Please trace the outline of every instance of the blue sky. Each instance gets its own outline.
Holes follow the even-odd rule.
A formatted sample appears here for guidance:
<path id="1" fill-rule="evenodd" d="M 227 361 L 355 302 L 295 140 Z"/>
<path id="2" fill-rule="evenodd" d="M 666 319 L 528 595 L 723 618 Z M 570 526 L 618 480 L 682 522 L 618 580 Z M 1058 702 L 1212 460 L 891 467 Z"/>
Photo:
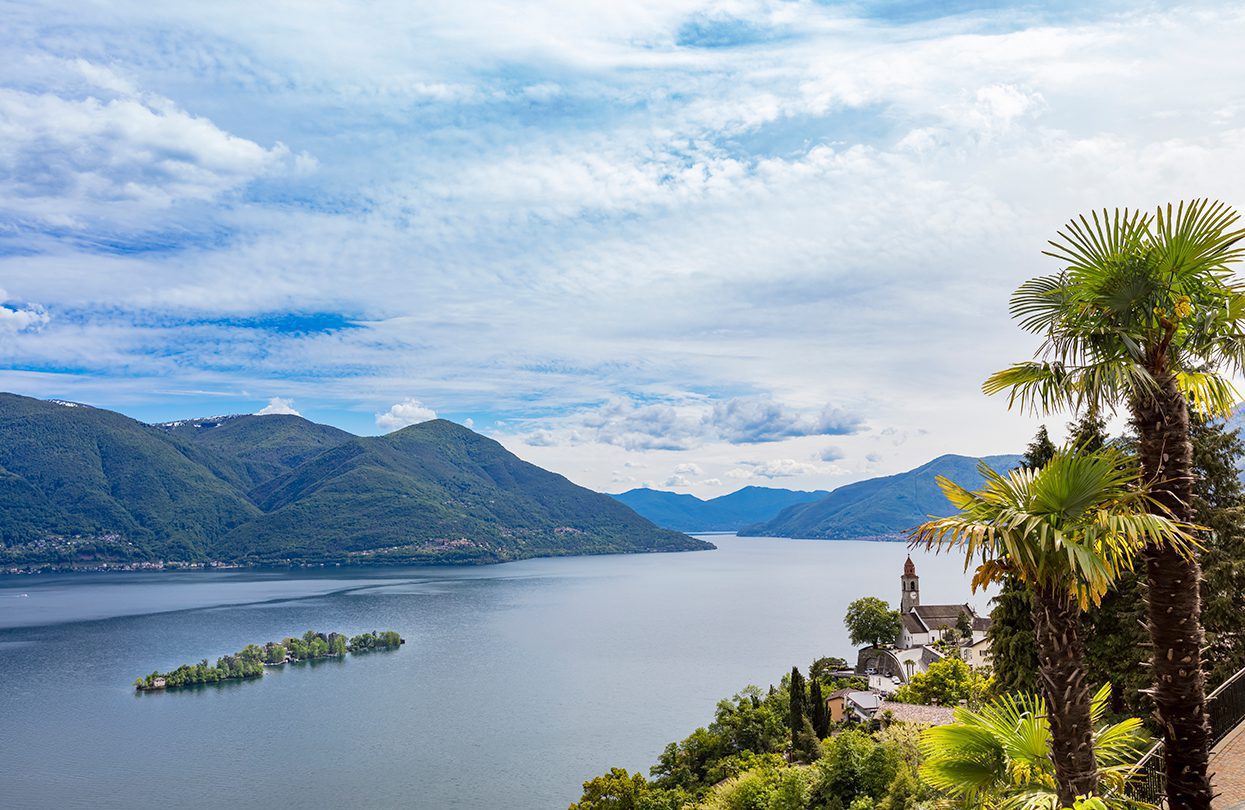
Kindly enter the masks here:
<path id="1" fill-rule="evenodd" d="M 749 484 L 820 488 L 909 468 L 943 452 L 1016 452 L 1036 424 L 978 393 L 981 379 L 1034 348 L 1006 318 L 1007 294 L 1028 275 L 1053 269 L 1039 250 L 1065 220 L 1086 209 L 1209 195 L 1237 204 L 1245 175 L 1245 70 L 1239 57 L 1245 13 L 1231 5 L 858 2 L 603 2 L 112 3 L 0 3 L 0 390 L 100 404 L 151 422 L 218 413 L 289 410 L 360 433 L 378 433 L 436 415 L 470 423 L 526 458 L 601 490 L 649 484 L 712 496 Z"/>

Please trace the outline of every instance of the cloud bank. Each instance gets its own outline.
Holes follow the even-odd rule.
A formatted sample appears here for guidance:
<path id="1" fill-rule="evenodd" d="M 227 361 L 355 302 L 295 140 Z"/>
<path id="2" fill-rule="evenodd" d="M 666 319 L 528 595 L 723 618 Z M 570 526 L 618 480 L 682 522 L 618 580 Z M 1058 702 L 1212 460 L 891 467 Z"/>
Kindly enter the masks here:
<path id="1" fill-rule="evenodd" d="M 768 473 L 820 487 L 915 466 L 942 452 L 1015 452 L 1035 426 L 978 393 L 981 379 L 1034 349 L 1006 315 L 1007 296 L 1024 277 L 1057 269 L 1038 252 L 1063 221 L 1086 209 L 1210 195 L 1245 205 L 1245 105 L 1238 104 L 1245 11 L 1230 3 L 1159 6 L 995 3 L 969 12 L 961 5 L 686 0 L 525 4 L 521 16 L 504 4 L 374 3 L 345 15 L 339 7 L 176 2 L 42 3 L 8 5 L 0 38 L 0 276 L 9 295 L 0 302 L 0 388 L 121 408 L 157 420 L 253 408 L 250 391 L 280 390 L 307 410 L 356 431 L 398 428 L 432 414 L 409 390 L 545 465 L 603 489 L 627 461 L 649 464 L 658 483 L 682 462 L 703 468 L 686 486 L 707 495 Z"/>

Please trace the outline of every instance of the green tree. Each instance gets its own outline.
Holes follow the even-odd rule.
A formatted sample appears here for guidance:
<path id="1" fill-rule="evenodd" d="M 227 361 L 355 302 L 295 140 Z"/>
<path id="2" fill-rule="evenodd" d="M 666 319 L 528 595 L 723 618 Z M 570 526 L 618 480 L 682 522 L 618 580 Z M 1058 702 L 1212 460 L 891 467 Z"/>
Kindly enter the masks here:
<path id="1" fill-rule="evenodd" d="M 849 664 L 845 659 L 837 657 L 824 657 L 816 659 L 810 666 L 808 679 L 828 683 L 832 680 L 834 672 L 849 668 Z"/>
<path id="2" fill-rule="evenodd" d="M 899 687 L 892 696 L 895 701 L 914 704 L 954 706 L 963 701 L 973 704 L 982 698 L 989 687 L 988 678 L 972 669 L 959 657 L 948 657 L 931 664 L 925 672 L 913 675 L 909 682 Z"/>
<path id="3" fill-rule="evenodd" d="M 1002 578 L 999 594 L 992 599 L 991 623 L 987 631 L 996 690 L 1001 694 L 1012 692 L 1031 692 L 1037 689 L 1037 655 L 1033 623 L 1032 593 L 1018 577 L 1007 575 Z"/>
<path id="4" fill-rule="evenodd" d="M 710 768 L 716 765 L 724 756 L 723 739 L 703 728 L 698 728 L 681 742 L 668 744 L 650 771 L 656 784 L 665 789 L 682 789 L 692 793 L 713 782 L 708 779 Z"/>
<path id="5" fill-rule="evenodd" d="M 1075 799 L 1066 799 L 1052 788 L 1057 772 L 1051 757 L 1051 730 L 1048 707 L 1039 695 L 1007 695 L 977 710 L 955 709 L 956 723 L 925 729 L 919 745 L 924 759 L 919 771 L 923 780 L 936 789 L 976 807 L 1004 807 L 1033 810 L 1072 806 Z M 1092 699 L 1090 743 L 1108 807 L 1124 809 L 1137 806 L 1124 795 L 1124 783 L 1130 768 L 1140 757 L 1148 742 L 1139 720 L 1131 719 L 1110 726 L 1104 722 L 1109 700 L 1109 687 L 1103 686 Z"/>
<path id="6" fill-rule="evenodd" d="M 1112 686 L 1111 710 L 1114 715 L 1148 716 L 1154 707 L 1146 693 L 1151 681 L 1151 674 L 1147 665 L 1149 636 L 1144 626 L 1146 610 L 1142 584 L 1143 576 L 1138 572 L 1127 572 L 1122 574 L 1111 591 L 1106 594 L 1098 605 L 1092 605 L 1083 613 L 1082 622 L 1088 676 L 1093 683 L 1107 683 Z"/>
<path id="7" fill-rule="evenodd" d="M 1086 675 L 1079 612 L 1090 604 L 1097 604 L 1122 573 L 1131 569 L 1147 542 L 1170 546 L 1190 555 L 1193 539 L 1169 519 L 1149 513 L 1151 503 L 1132 462 L 1117 450 L 1084 451 L 1075 448 L 1058 453 L 1039 470 L 1017 469 L 1004 476 L 983 464 L 979 468 L 986 483 L 973 493 L 941 477 L 937 480 L 958 514 L 929 521 L 916 529 L 911 542 L 934 550 L 959 549 L 978 566 L 972 582 L 974 588 L 995 582 L 1010 574 L 1022 580 L 1033 592 L 1035 629 L 1042 689 L 1050 708 L 1052 749 L 1060 800 L 1069 806 L 1077 796 L 1097 795 L 1098 773 L 1091 741 L 1092 702 Z"/>
<path id="8" fill-rule="evenodd" d="M 608 773 L 583 783 L 583 795 L 579 801 L 570 805 L 568 810 L 643 810 L 642 801 L 649 791 L 649 783 L 640 773 L 632 774 L 621 768 L 612 768 Z"/>
<path id="9" fill-rule="evenodd" d="M 880 744 L 873 736 L 862 730 L 849 730 L 827 740 L 823 757 L 815 763 L 816 773 L 810 796 L 810 806 L 818 808 L 836 806 L 849 806 L 859 799 L 874 800 L 886 794 L 901 764 L 900 755 L 893 745 Z"/>
<path id="10" fill-rule="evenodd" d="M 957 618 L 956 629 L 961 638 L 971 639 L 973 632 L 973 623 L 972 618 L 967 611 L 962 611 Z"/>
<path id="11" fill-rule="evenodd" d="M 791 738 L 793 757 L 802 762 L 813 762 L 821 755 L 820 745 L 808 712 L 808 694 L 805 680 L 797 667 L 793 667 L 790 679 L 789 694 Z"/>
<path id="12" fill-rule="evenodd" d="M 1241 582 L 1245 580 L 1245 497 L 1236 463 L 1245 456 L 1245 446 L 1238 432 L 1217 420 L 1205 420 L 1194 415 L 1191 419 L 1191 432 L 1197 476 L 1194 486 L 1195 522 L 1210 529 L 1201 557 L 1203 576 L 1201 584 L 1202 623 L 1206 632 L 1207 648 L 1204 668 L 1212 684 L 1220 683 L 1245 666 L 1245 611 L 1241 610 L 1240 598 Z"/>
<path id="13" fill-rule="evenodd" d="M 888 603 L 876 597 L 862 597 L 850 603 L 844 620 L 852 644 L 877 646 L 883 643 L 893 644 L 897 638 L 901 628 L 901 616 L 897 610 L 891 610 Z"/>
<path id="14" fill-rule="evenodd" d="M 1022 327 L 1043 339 L 1036 361 L 1019 364 L 991 376 L 983 386 L 987 393 L 1010 391 L 1010 403 L 1041 411 L 1087 408 L 1094 412 L 1126 404 L 1138 434 L 1140 466 L 1145 481 L 1153 481 L 1153 512 L 1187 522 L 1194 518 L 1193 453 L 1189 427 L 1189 406 L 1206 415 L 1227 413 L 1238 398 L 1227 373 L 1245 367 L 1245 291 L 1233 278 L 1232 267 L 1244 254 L 1237 213 L 1223 203 L 1199 200 L 1158 208 L 1153 216 L 1126 209 L 1071 221 L 1046 253 L 1065 263 L 1064 271 L 1025 282 L 1013 296 L 1011 310 Z M 1165 757 L 1168 801 L 1174 807 L 1208 810 L 1213 794 L 1208 776 L 1209 738 L 1201 660 L 1202 633 L 1198 561 L 1167 546 L 1154 545 L 1145 549 L 1146 590 L 1154 679 L 1153 694 L 1168 743 Z"/>
<path id="15" fill-rule="evenodd" d="M 1042 467 L 1054 457 L 1057 449 L 1050 439 L 1045 425 L 1040 425 L 1035 437 L 1028 445 L 1020 463 L 1025 469 L 1038 469 Z"/>
<path id="16" fill-rule="evenodd" d="M 749 686 L 732 698 L 720 701 L 717 705 L 713 722 L 709 725 L 709 731 L 716 739 L 722 756 L 750 752 L 759 754 L 781 750 L 788 740 L 788 727 L 784 720 L 783 707 L 776 707 L 773 700 L 762 699 L 760 690 L 754 686 Z"/>
<path id="17" fill-rule="evenodd" d="M 814 734 L 820 740 L 830 735 L 830 718 L 826 703 L 819 680 L 811 680 L 809 701 L 810 705 L 810 718 Z"/>

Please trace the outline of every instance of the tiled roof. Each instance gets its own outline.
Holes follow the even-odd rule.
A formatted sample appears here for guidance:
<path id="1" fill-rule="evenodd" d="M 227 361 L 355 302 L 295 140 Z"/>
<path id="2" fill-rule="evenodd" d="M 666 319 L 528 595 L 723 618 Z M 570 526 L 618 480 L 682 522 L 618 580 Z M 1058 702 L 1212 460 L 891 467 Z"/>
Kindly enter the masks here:
<path id="1" fill-rule="evenodd" d="M 898 703 L 884 701 L 879 705 L 877 717 L 881 717 L 887 711 L 891 712 L 894 721 L 916 723 L 930 725 L 944 725 L 954 722 L 954 711 L 952 707 L 940 706 L 932 706 Z"/>
<path id="2" fill-rule="evenodd" d="M 973 624 L 973 631 L 988 631 L 992 620 L 988 617 L 974 617 Z"/>
<path id="3" fill-rule="evenodd" d="M 950 627 L 954 627 L 959 619 L 960 615 L 967 612 L 971 617 L 973 614 L 971 608 L 965 604 L 958 605 L 918 605 L 912 609 L 924 624 L 931 629 L 935 629 L 944 624 Z"/>
<path id="4" fill-rule="evenodd" d="M 842 698 L 858 690 L 847 688 L 843 688 L 835 691 L 826 696 L 826 700 L 833 699 Z"/>
<path id="5" fill-rule="evenodd" d="M 913 614 L 907 613 L 902 616 L 904 627 L 909 633 L 924 633 L 928 631 Z"/>

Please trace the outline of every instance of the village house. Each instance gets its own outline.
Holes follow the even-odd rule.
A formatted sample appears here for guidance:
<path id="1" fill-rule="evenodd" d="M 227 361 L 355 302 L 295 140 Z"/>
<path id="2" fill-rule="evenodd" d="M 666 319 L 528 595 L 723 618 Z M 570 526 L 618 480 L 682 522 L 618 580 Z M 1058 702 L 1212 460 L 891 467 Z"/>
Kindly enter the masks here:
<path id="1" fill-rule="evenodd" d="M 857 690 L 846 688 L 837 690 L 829 694 L 826 698 L 826 702 L 829 715 L 831 722 L 836 724 L 842 722 L 847 715 L 847 710 L 845 705 L 846 697 Z"/>
<path id="2" fill-rule="evenodd" d="M 922 605 L 920 599 L 920 579 L 909 556 L 902 569 L 900 608 L 902 624 L 896 644 L 864 648 L 858 652 L 857 674 L 882 677 L 896 684 L 906 683 L 913 675 L 926 671 L 931 664 L 948 656 L 958 656 L 974 668 L 987 667 L 990 661 L 989 644 L 987 637 L 990 619 L 979 615 L 970 604 L 936 605 Z"/>

